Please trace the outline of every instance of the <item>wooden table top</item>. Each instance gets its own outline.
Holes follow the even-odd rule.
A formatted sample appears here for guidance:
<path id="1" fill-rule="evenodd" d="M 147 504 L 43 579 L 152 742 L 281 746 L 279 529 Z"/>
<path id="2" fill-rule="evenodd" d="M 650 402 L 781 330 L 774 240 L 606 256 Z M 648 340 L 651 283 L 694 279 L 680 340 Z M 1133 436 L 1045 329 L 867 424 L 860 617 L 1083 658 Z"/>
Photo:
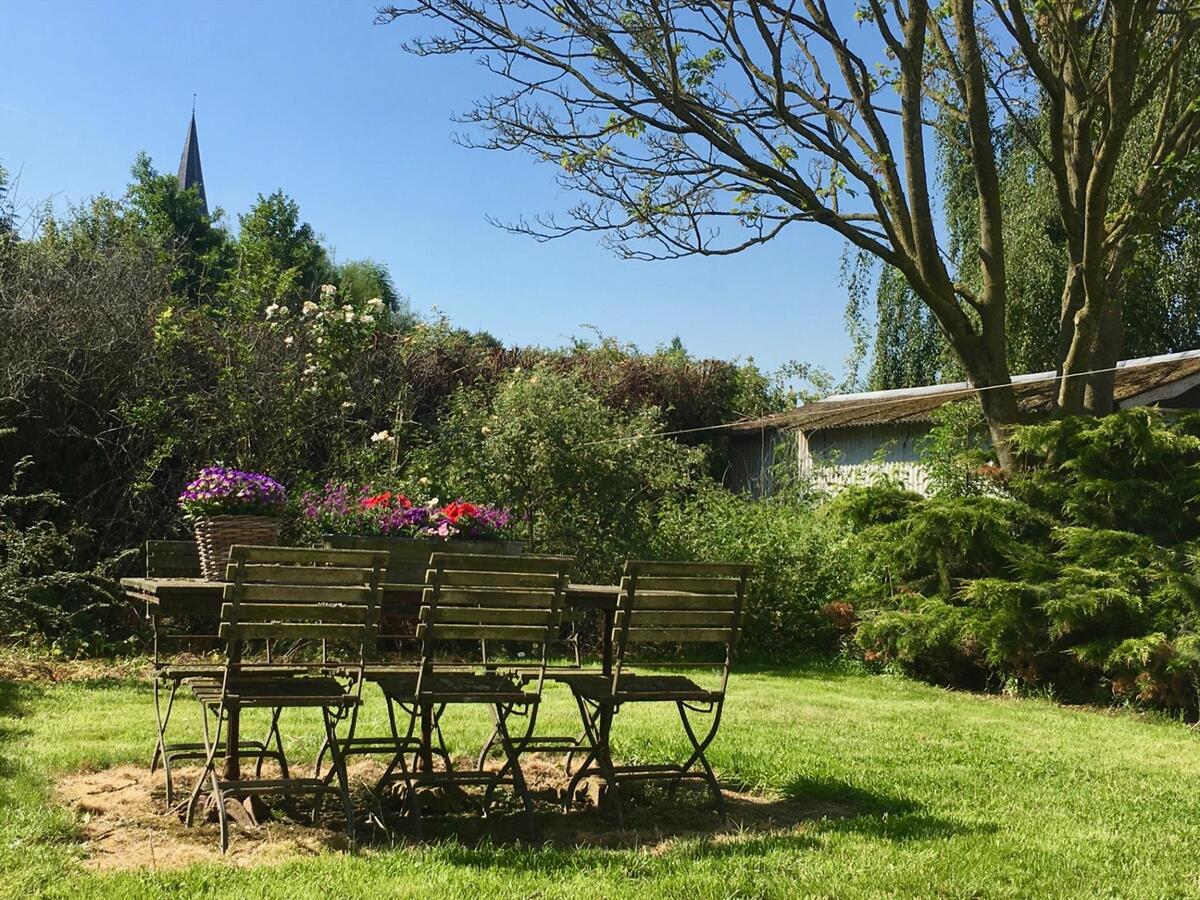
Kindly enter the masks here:
<path id="1" fill-rule="evenodd" d="M 159 603 L 175 601 L 220 602 L 227 583 L 210 581 L 200 578 L 160 578 L 130 577 L 120 579 L 120 584 L 129 592 L 148 602 Z M 566 592 L 569 605 L 582 608 L 614 608 L 621 588 L 617 585 L 570 583 Z M 421 583 L 404 584 L 394 583 L 384 583 L 379 586 L 384 594 L 419 594 L 426 586 Z"/>

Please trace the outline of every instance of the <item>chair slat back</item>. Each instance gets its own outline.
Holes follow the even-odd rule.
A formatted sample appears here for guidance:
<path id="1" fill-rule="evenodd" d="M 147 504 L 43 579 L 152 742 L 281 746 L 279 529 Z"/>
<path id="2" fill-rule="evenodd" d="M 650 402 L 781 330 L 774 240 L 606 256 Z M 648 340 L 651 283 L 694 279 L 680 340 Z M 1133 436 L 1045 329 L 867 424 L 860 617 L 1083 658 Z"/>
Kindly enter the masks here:
<path id="1" fill-rule="evenodd" d="M 387 554 L 377 551 L 336 550 L 235 545 L 231 549 L 221 614 L 220 636 L 229 642 L 231 662 L 236 662 L 242 641 L 318 640 L 324 649 L 326 642 L 337 642 L 353 648 L 347 662 L 362 662 L 365 645 L 372 640 L 378 619 L 378 596 L 381 574 L 387 566 Z"/>
<path id="2" fill-rule="evenodd" d="M 557 636 L 565 593 L 574 561 L 572 557 L 527 555 L 517 556 L 433 553 L 427 573 L 417 634 L 422 641 L 422 669 L 430 668 L 447 641 L 515 642 L 535 645 L 534 659 L 540 657 L 544 667 L 546 643 Z M 487 662 L 485 643 L 482 662 Z"/>
<path id="3" fill-rule="evenodd" d="M 146 544 L 146 578 L 179 578 L 200 577 L 201 573 L 198 549 L 196 541 L 182 540 L 148 540 Z"/>
<path id="4" fill-rule="evenodd" d="M 716 644 L 725 646 L 725 678 L 728 672 L 741 625 L 747 582 L 752 567 L 748 564 L 728 563 L 648 561 L 628 561 L 623 574 L 612 638 L 615 650 L 614 671 L 614 691 L 619 690 L 619 678 L 629 646 L 641 644 Z"/>

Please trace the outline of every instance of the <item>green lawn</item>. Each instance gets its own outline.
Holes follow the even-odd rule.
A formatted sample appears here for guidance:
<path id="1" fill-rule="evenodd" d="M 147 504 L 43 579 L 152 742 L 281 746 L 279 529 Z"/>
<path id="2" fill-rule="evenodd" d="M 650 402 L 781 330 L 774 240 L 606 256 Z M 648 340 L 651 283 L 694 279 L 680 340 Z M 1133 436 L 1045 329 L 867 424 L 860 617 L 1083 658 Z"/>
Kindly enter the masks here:
<path id="1" fill-rule="evenodd" d="M 333 852 L 252 869 L 212 863 L 168 873 L 93 874 L 82 866 L 71 814 L 48 802 L 51 781 L 59 773 L 145 760 L 150 741 L 149 692 L 137 682 L 120 681 L 39 687 L 0 681 L 0 893 L 15 896 L 257 896 L 285 898 L 363 896 L 707 897 L 937 895 L 960 896 L 1200 896 L 1200 739 L 1181 724 L 1054 707 L 1050 702 L 997 699 L 951 693 L 897 678 L 815 669 L 735 675 L 724 726 L 710 754 L 723 779 L 789 807 L 830 811 L 775 830 L 758 825 L 730 835 L 684 838 L 619 849 L 594 846 L 541 848 L 446 840 L 345 854 Z M 684 755 L 684 739 L 641 710 L 621 712 L 618 754 L 626 759 Z M 677 820 L 682 814 L 704 827 L 709 817 L 695 794 L 660 812 Z M 549 694 L 548 724 L 567 727 L 570 722 L 566 696 Z M 465 722 L 450 736 L 463 751 L 478 743 L 482 726 Z M 628 738 L 648 722 L 641 741 Z"/>

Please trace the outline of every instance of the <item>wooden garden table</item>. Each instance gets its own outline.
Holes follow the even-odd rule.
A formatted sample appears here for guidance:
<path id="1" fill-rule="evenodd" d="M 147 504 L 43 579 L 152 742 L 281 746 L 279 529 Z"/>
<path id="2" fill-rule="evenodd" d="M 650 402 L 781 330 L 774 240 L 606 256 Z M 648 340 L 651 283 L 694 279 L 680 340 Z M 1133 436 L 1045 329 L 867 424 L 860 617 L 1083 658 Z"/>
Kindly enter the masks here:
<path id="1" fill-rule="evenodd" d="M 155 630 L 156 647 L 158 623 L 162 617 L 193 616 L 211 619 L 219 618 L 226 583 L 196 578 L 160 578 L 132 577 L 121 579 L 120 583 L 128 596 L 145 604 L 147 616 Z M 610 675 L 613 657 L 612 633 L 620 587 L 616 585 L 579 584 L 571 583 L 566 590 L 566 605 L 575 609 L 590 609 L 600 611 L 604 618 L 602 654 L 602 671 Z M 234 708 L 229 710 L 223 778 L 234 781 L 240 777 L 240 761 L 238 747 L 240 736 L 240 713 Z M 389 606 L 411 605 L 426 587 L 423 583 L 385 583 L 381 585 L 381 614 L 387 614 Z"/>

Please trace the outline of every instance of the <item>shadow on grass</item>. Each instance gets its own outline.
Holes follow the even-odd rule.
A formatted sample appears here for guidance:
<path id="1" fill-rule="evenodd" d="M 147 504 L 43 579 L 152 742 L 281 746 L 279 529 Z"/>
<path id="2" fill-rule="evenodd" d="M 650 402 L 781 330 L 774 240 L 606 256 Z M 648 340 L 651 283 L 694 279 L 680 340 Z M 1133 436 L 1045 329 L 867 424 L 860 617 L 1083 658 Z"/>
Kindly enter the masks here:
<path id="1" fill-rule="evenodd" d="M 852 809 L 854 814 L 828 817 L 820 826 L 823 832 L 854 833 L 885 840 L 898 841 L 936 840 L 966 834 L 990 833 L 997 830 L 994 824 L 968 824 L 928 814 L 920 804 L 914 801 L 864 789 L 835 779 L 800 777 L 790 782 L 784 789 L 785 797 L 808 798 L 809 802 L 825 802 L 831 806 Z"/>
<path id="2" fill-rule="evenodd" d="M 623 821 L 609 809 L 588 805 L 563 814 L 554 809 L 557 799 L 552 789 L 534 789 L 538 846 L 541 850 L 603 851 L 633 848 L 669 849 L 671 845 L 686 846 L 688 855 L 698 858 L 758 855 L 784 848 L 794 850 L 817 849 L 821 833 L 852 833 L 879 840 L 903 842 L 942 840 L 987 829 L 931 815 L 918 803 L 831 779 L 799 777 L 789 783 L 781 796 L 771 798 L 727 789 L 728 821 L 722 822 L 705 791 L 683 789 L 672 799 L 664 790 L 644 785 L 623 789 Z M 525 838 L 524 821 L 514 810 L 484 819 L 462 809 L 423 817 L 421 843 L 438 846 L 460 864 L 473 866 L 510 865 L 553 866 L 553 854 L 533 853 Z M 380 815 L 360 830 L 360 838 L 375 830 L 367 842 L 385 846 L 414 840 L 398 810 L 385 800 L 377 809 Z M 525 847 L 522 853 L 510 852 L 519 845 Z"/>

